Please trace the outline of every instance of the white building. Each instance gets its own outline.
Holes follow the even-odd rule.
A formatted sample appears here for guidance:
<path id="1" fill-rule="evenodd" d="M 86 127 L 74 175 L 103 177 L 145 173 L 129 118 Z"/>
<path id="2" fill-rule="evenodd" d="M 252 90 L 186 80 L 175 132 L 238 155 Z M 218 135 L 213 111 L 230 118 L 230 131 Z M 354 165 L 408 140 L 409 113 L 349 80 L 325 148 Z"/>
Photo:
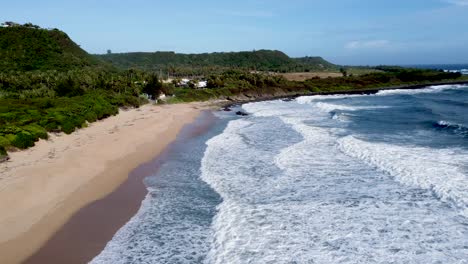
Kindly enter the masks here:
<path id="1" fill-rule="evenodd" d="M 207 81 L 199 81 L 196 86 L 198 88 L 206 88 L 207 86 Z"/>

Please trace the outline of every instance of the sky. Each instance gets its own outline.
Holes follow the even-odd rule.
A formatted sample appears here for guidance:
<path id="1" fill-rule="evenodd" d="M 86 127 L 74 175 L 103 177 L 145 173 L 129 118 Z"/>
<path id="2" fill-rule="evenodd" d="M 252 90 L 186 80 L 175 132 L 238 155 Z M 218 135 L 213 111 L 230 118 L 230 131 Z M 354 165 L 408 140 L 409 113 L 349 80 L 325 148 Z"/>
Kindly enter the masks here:
<path id="1" fill-rule="evenodd" d="M 45 28 L 58 28 L 64 31 L 86 51 L 96 54 L 105 53 L 109 48 L 112 52 L 157 51 L 174 51 L 184 53 L 193 53 L 271 49 L 280 50 L 293 57 L 312 56 L 321 56 L 334 63 L 346 65 L 417 64 L 468 63 L 468 0 L 237 0 L 233 1 L 211 0 L 190 1 L 186 0 L 134 0 L 130 1 L 116 0 L 83 0 L 77 1 L 55 0 L 23 0 L 5 1 L 0 2 L 0 21 L 31 22 Z"/>

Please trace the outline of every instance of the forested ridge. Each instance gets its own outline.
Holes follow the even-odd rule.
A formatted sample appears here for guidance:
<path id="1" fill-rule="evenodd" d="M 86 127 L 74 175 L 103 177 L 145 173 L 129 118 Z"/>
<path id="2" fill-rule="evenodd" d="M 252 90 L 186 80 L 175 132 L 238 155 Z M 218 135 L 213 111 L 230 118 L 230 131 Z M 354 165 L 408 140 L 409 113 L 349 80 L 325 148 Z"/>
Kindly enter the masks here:
<path id="1" fill-rule="evenodd" d="M 183 54 L 172 52 L 144 52 L 122 53 L 111 53 L 103 55 L 97 55 L 95 56 L 122 69 L 135 68 L 146 70 L 153 70 L 166 72 L 175 74 L 179 73 L 188 74 L 204 74 L 216 72 L 221 72 L 228 69 L 234 69 L 256 71 L 289 72 L 318 71 L 323 71 L 338 70 L 337 66 L 319 57 L 291 58 L 283 52 L 274 50 L 259 50 L 255 51 L 231 52 L 222 52 L 195 54 Z"/>
<path id="2" fill-rule="evenodd" d="M 0 27 L 0 72 L 19 71 L 46 70 L 66 70 L 91 66 L 105 66 L 103 62 L 87 53 L 69 38 L 67 34 L 57 29 L 43 29 L 31 24 L 24 25 L 15 25 L 7 27 Z"/>

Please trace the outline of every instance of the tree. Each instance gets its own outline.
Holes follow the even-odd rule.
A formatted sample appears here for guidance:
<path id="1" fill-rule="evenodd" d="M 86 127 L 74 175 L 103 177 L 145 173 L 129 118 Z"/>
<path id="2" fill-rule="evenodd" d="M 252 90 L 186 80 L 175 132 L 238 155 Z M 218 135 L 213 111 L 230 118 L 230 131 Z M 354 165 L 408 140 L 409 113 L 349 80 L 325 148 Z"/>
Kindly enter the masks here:
<path id="1" fill-rule="evenodd" d="M 152 99 L 156 99 L 161 94 L 163 86 L 162 82 L 159 80 L 159 76 L 155 74 L 152 74 L 149 78 L 148 82 L 147 82 L 143 88 L 143 93 L 145 93 Z"/>
<path id="2" fill-rule="evenodd" d="M 343 77 L 347 77 L 348 75 L 347 70 L 344 68 L 340 68 L 340 71 L 343 76 Z"/>
<path id="3" fill-rule="evenodd" d="M 224 86 L 225 85 L 223 80 L 218 76 L 210 76 L 207 81 L 207 87 L 210 88 L 219 88 Z"/>
<path id="4" fill-rule="evenodd" d="M 109 48 L 107 51 L 107 54 L 112 54 L 112 52 Z"/>

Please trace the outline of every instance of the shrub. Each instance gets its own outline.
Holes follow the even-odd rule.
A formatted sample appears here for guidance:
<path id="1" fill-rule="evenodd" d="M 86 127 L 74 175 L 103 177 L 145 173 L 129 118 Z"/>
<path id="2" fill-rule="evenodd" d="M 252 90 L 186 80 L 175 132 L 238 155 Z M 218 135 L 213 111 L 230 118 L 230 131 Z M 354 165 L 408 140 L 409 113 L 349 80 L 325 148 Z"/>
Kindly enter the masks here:
<path id="1" fill-rule="evenodd" d="M 63 132 L 67 134 L 70 134 L 75 131 L 76 126 L 75 125 L 73 121 L 69 120 L 65 121 L 61 126 L 62 127 L 60 127 Z"/>
<path id="2" fill-rule="evenodd" d="M 70 97 L 82 95 L 86 92 L 80 87 L 80 86 L 78 82 L 74 79 L 70 77 L 68 77 L 68 78 L 62 81 L 57 84 L 56 90 L 55 90 L 58 96 L 66 96 Z"/>
<path id="3" fill-rule="evenodd" d="M 22 131 L 23 130 L 16 126 L 12 126 L 11 125 L 7 126 L 4 126 L 0 128 L 0 134 L 5 134 L 3 135 L 10 134 L 16 134 Z"/>
<path id="4" fill-rule="evenodd" d="M 4 147 L 2 146 L 0 146 L 0 158 L 4 157 L 2 156 L 7 156 L 7 153 Z"/>
<path id="5" fill-rule="evenodd" d="M 14 139 L 15 141 L 15 136 L 16 138 L 15 134 L 8 134 L 6 136 L 5 134 L 5 138 L 11 143 Z"/>
<path id="6" fill-rule="evenodd" d="M 47 130 L 42 127 L 38 125 L 34 124 L 33 124 L 23 127 L 23 129 L 32 134 L 35 139 L 41 138 L 43 139 L 47 139 L 48 137 Z"/>
<path id="7" fill-rule="evenodd" d="M 11 145 L 11 143 L 6 137 L 2 136 L 0 136 L 0 147 L 4 147 L 5 148 Z"/>
<path id="8" fill-rule="evenodd" d="M 25 149 L 34 146 L 35 139 L 31 133 L 23 131 L 16 135 L 13 141 L 11 142 L 13 146 L 18 147 L 16 148 Z"/>
<path id="9" fill-rule="evenodd" d="M 85 117 L 86 121 L 91 122 L 95 122 L 98 118 L 96 114 L 97 113 L 91 112 L 93 111 L 89 111 L 84 114 L 84 119 Z"/>

